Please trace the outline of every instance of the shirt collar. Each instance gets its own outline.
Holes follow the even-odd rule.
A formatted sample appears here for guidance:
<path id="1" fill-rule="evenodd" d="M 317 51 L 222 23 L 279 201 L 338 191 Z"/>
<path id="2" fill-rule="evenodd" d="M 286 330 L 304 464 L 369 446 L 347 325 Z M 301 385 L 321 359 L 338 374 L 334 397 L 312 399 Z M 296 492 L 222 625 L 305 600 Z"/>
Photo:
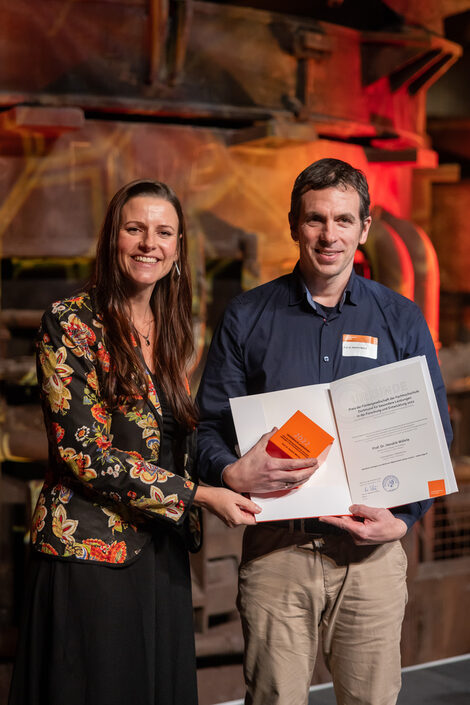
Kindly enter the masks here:
<path id="1" fill-rule="evenodd" d="M 302 277 L 300 270 L 299 262 L 297 262 L 293 271 L 290 284 L 289 301 L 289 305 L 294 305 L 299 304 L 305 298 L 308 303 L 315 311 L 317 310 L 315 302 Z M 358 288 L 357 275 L 353 269 L 343 294 L 339 303 L 339 311 L 341 311 L 345 303 L 357 305 L 358 293 Z"/>
<path id="2" fill-rule="evenodd" d="M 291 276 L 289 283 L 289 305 L 299 305 L 304 298 L 306 294 L 305 290 L 305 286 L 300 272 L 299 262 L 297 262 Z"/>

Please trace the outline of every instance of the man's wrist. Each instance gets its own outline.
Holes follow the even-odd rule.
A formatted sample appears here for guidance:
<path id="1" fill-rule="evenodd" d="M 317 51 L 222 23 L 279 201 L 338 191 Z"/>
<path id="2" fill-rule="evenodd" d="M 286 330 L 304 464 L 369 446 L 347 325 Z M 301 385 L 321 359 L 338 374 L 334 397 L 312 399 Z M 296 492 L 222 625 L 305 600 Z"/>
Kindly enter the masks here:
<path id="1" fill-rule="evenodd" d="M 400 522 L 402 533 L 398 538 L 400 541 L 405 536 L 409 529 L 408 525 L 404 519 L 400 517 L 395 516 L 395 519 L 399 522 Z"/>
<path id="2" fill-rule="evenodd" d="M 241 494 L 248 491 L 243 482 L 243 477 L 239 463 L 240 459 L 237 460 L 225 466 L 223 470 L 223 474 L 221 478 L 223 486 L 231 490 Z"/>
<path id="3" fill-rule="evenodd" d="M 222 487 L 223 487 L 233 490 L 235 489 L 231 483 L 230 472 L 231 467 L 232 469 L 233 463 L 229 463 L 222 469 L 221 476 L 221 483 Z"/>

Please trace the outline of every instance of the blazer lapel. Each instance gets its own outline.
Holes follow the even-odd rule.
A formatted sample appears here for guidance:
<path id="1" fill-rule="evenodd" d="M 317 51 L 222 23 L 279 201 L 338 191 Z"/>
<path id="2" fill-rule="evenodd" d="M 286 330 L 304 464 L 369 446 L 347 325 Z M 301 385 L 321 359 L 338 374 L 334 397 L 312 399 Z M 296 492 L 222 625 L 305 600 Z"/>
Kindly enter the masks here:
<path id="1" fill-rule="evenodd" d="M 162 435 L 163 429 L 163 423 L 161 406 L 153 380 L 152 376 L 145 362 L 140 348 L 137 346 L 137 353 L 139 356 L 143 365 L 148 387 L 148 396 L 147 403 L 157 422 L 160 430 L 160 435 Z"/>

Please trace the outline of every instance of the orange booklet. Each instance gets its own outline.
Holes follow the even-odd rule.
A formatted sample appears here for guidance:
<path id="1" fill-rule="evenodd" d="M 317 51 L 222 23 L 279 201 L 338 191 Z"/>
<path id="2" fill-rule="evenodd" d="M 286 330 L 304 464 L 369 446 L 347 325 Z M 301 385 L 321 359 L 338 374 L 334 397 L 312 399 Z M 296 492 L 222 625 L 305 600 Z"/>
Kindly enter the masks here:
<path id="1" fill-rule="evenodd" d="M 325 460 L 333 442 L 334 438 L 300 411 L 296 411 L 271 438 L 267 445 L 267 451 L 272 457 L 287 458 L 317 458 L 320 464 Z"/>

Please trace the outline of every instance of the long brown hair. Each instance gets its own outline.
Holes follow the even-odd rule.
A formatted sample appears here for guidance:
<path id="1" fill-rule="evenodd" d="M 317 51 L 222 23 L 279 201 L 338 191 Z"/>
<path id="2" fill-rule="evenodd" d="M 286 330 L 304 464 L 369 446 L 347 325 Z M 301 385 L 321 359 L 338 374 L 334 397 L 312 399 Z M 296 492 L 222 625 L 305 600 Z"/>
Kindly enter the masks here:
<path id="1" fill-rule="evenodd" d="M 185 387 L 187 369 L 194 350 L 191 309 L 192 296 L 185 224 L 181 204 L 172 189 L 162 182 L 139 178 L 122 187 L 112 199 L 108 207 L 98 240 L 95 267 L 90 286 L 104 327 L 106 344 L 111 358 L 110 372 L 101 375 L 104 400 L 111 409 L 135 398 L 148 396 L 148 387 L 143 363 L 132 340 L 140 340 L 130 320 L 127 297 L 128 284 L 118 260 L 118 239 L 121 222 L 122 207 L 131 199 L 140 196 L 149 196 L 164 199 L 174 206 L 179 221 L 178 256 L 179 276 L 174 266 L 167 275 L 155 284 L 150 303 L 156 322 L 156 335 L 154 347 L 155 373 L 176 419 L 188 428 L 194 427 L 196 420 L 195 407 Z"/>

